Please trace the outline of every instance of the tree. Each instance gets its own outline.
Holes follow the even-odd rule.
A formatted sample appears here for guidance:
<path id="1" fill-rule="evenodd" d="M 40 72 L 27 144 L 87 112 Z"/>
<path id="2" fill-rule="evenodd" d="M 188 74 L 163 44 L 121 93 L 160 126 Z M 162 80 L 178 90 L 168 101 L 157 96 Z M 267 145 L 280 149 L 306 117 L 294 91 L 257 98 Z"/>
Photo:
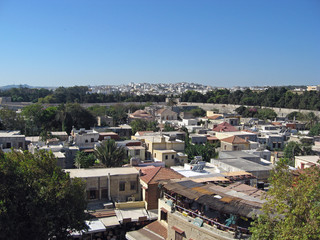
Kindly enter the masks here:
<path id="1" fill-rule="evenodd" d="M 170 124 L 171 123 L 166 122 L 164 125 L 163 131 L 165 132 L 176 131 L 175 127 Z"/>
<path id="2" fill-rule="evenodd" d="M 273 109 L 267 108 L 263 108 L 258 110 L 257 117 L 260 119 L 266 120 L 268 119 L 272 120 L 277 117 L 277 115 L 274 111 Z"/>
<path id="3" fill-rule="evenodd" d="M 298 120 L 300 121 L 304 119 L 304 115 L 302 113 L 295 111 L 294 111 L 290 113 L 286 116 L 289 120 Z"/>
<path id="4" fill-rule="evenodd" d="M 118 167 L 122 165 L 126 157 L 126 153 L 124 147 L 120 146 L 118 147 L 113 139 L 108 139 L 95 149 L 94 153 L 98 160 L 107 167 Z"/>
<path id="5" fill-rule="evenodd" d="M 318 123 L 316 124 L 310 128 L 309 135 L 310 136 L 316 136 L 320 135 L 320 124 Z"/>
<path id="6" fill-rule="evenodd" d="M 94 154 L 88 154 L 82 151 L 78 151 L 76 154 L 75 159 L 75 166 L 79 168 L 88 168 L 94 165 L 96 160 L 96 156 L 95 158 Z"/>
<path id="7" fill-rule="evenodd" d="M 317 166 L 305 169 L 294 175 L 292 173 L 288 168 L 284 161 L 279 161 L 275 168 L 271 173 L 270 181 L 271 187 L 266 195 L 266 204 L 265 202 L 262 209 L 263 213 L 258 216 L 252 224 L 251 230 L 252 234 L 252 239 L 300 239 L 319 239 L 320 233 L 320 200 L 320 168 Z"/>
<path id="8" fill-rule="evenodd" d="M 291 141 L 292 142 L 287 143 L 284 149 L 284 158 L 287 159 L 287 163 L 291 166 L 294 166 L 294 157 L 296 156 L 305 155 L 309 155 L 313 154 L 312 148 L 310 144 L 306 143 L 299 143 Z"/>
<path id="9" fill-rule="evenodd" d="M 302 149 L 301 144 L 292 141 L 287 144 L 284 149 L 284 158 L 285 158 L 289 161 L 287 162 L 290 166 L 294 166 L 294 157 L 302 154 Z"/>
<path id="10" fill-rule="evenodd" d="M 7 108 L 4 108 L 0 110 L 0 126 L 2 130 L 19 130 L 24 131 L 25 127 L 25 122 L 21 115 L 16 113 L 16 112 Z"/>
<path id="11" fill-rule="evenodd" d="M 16 152 L 5 153 L 0 152 L 0 223 L 1 239 L 52 239 L 54 236 L 57 239 L 66 239 L 69 234 L 69 230 L 75 230 L 79 231 L 86 228 L 85 221 L 87 218 L 85 211 L 87 204 L 85 198 L 85 183 L 79 179 L 71 179 L 62 169 L 57 166 L 56 159 L 53 154 L 43 151 L 41 151 L 33 155 L 27 152 L 22 153 Z"/>
<path id="12" fill-rule="evenodd" d="M 42 115 L 43 107 L 41 104 L 33 104 L 23 108 L 21 113 L 24 118 L 26 122 L 26 128 L 25 126 L 26 131 L 25 134 L 30 136 L 31 135 L 36 135 L 40 134 L 41 130 L 41 127 L 43 123 L 42 119 Z"/>
<path id="13" fill-rule="evenodd" d="M 194 109 L 193 109 L 190 111 L 193 115 L 195 117 L 204 117 L 206 113 L 206 111 L 201 108 L 196 108 Z"/>
<path id="14" fill-rule="evenodd" d="M 314 113 L 315 112 L 310 112 L 304 115 L 306 116 L 304 118 L 306 122 L 306 127 L 309 129 L 311 129 L 314 125 L 318 123 L 319 119 Z"/>
<path id="15" fill-rule="evenodd" d="M 149 121 L 141 119 L 136 119 L 130 122 L 130 126 L 132 127 L 132 133 L 134 134 L 139 131 L 153 131 L 155 132 L 159 130 L 158 123 L 157 121 Z"/>
<path id="16" fill-rule="evenodd" d="M 194 159 L 195 156 L 202 156 L 203 161 L 210 162 L 210 159 L 213 158 L 217 157 L 218 154 L 215 149 L 216 149 L 216 145 L 208 143 L 204 144 L 206 145 L 198 144 L 194 145 L 189 143 L 187 144 L 186 145 L 185 152 L 188 156 L 189 161 L 190 160 Z M 188 141 L 187 139 L 186 141 Z"/>
<path id="17" fill-rule="evenodd" d="M 146 131 L 148 123 L 146 120 L 140 119 L 136 119 L 130 122 L 130 127 L 131 125 L 133 136 L 136 132 L 141 131 Z"/>

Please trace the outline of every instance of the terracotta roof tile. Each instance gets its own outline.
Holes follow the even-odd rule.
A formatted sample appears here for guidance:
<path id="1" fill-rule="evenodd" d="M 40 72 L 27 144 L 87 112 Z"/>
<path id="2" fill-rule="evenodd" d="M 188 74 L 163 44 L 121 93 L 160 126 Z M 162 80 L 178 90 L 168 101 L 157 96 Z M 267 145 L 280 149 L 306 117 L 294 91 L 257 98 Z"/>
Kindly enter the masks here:
<path id="1" fill-rule="evenodd" d="M 161 168 L 162 167 L 155 167 L 153 168 L 142 168 L 140 169 L 142 174 L 140 177 L 141 180 L 148 184 Z"/>
<path id="2" fill-rule="evenodd" d="M 151 183 L 155 183 L 161 180 L 174 179 L 179 179 L 184 177 L 184 176 L 178 173 L 171 169 L 167 168 L 161 168 L 152 179 L 150 182 Z"/>
<path id="3" fill-rule="evenodd" d="M 153 133 L 153 131 L 139 131 L 137 132 L 139 136 L 142 136 L 146 133 Z"/>
<path id="4" fill-rule="evenodd" d="M 167 239 L 167 228 L 158 221 L 156 221 L 151 223 L 144 227 L 147 229 L 161 236 L 165 239 Z"/>
<path id="5" fill-rule="evenodd" d="M 248 141 L 238 136 L 233 136 L 226 138 L 220 140 L 223 142 L 225 142 L 233 144 L 244 144 L 248 143 Z"/>
<path id="6" fill-rule="evenodd" d="M 147 184 L 156 183 L 161 180 L 174 179 L 184 178 L 182 177 L 184 176 L 180 174 L 171 169 L 160 167 L 155 167 L 151 168 L 145 167 L 147 168 L 140 168 L 142 174 L 143 175 L 139 178 Z"/>
<path id="7" fill-rule="evenodd" d="M 218 132 L 231 132 L 238 131 L 238 129 L 237 129 L 233 126 L 230 124 L 226 122 L 224 122 L 218 125 L 216 126 L 218 127 L 213 128 L 213 131 Z"/>

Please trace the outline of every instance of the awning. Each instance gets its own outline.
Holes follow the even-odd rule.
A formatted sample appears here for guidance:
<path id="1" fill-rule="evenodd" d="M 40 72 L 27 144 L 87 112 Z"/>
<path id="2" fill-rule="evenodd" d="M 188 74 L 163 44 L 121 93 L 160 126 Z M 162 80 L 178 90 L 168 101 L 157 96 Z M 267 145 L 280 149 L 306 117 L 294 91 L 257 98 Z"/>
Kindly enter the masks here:
<path id="1" fill-rule="evenodd" d="M 169 212 L 168 211 L 168 210 L 162 207 L 161 210 L 162 211 L 165 213 Z"/>
<path id="2" fill-rule="evenodd" d="M 98 219 L 103 223 L 103 225 L 107 228 L 111 228 L 117 226 L 121 225 L 120 224 L 117 217 L 115 216 L 111 216 L 113 217 L 106 217 Z"/>
<path id="3" fill-rule="evenodd" d="M 180 234 L 183 234 L 185 232 L 179 228 L 175 226 L 172 226 L 172 229 Z"/>

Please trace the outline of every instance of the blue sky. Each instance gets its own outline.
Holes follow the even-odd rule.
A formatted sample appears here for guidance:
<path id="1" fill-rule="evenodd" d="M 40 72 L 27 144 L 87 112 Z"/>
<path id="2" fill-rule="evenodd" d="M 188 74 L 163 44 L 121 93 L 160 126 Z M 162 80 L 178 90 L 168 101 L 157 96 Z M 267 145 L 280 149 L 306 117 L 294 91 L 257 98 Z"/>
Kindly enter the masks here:
<path id="1" fill-rule="evenodd" d="M 185 81 L 215 86 L 290 85 L 309 85 L 320 84 L 320 0 L 314 0 L 199 0 L 148 0 L 144 1 L 136 0 L 112 0 L 0 0 L 0 86 L 11 84 L 28 84 L 34 86 L 60 86 L 126 84 L 130 82 L 172 83 Z"/>

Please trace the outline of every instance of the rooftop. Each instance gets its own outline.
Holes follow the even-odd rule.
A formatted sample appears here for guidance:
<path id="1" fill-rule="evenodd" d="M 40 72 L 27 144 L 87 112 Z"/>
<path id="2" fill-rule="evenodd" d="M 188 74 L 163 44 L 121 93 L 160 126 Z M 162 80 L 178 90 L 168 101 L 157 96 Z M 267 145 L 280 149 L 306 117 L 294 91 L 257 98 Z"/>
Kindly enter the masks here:
<path id="1" fill-rule="evenodd" d="M 77 177 L 80 178 L 95 177 L 99 177 L 108 176 L 108 174 L 113 175 L 120 175 L 135 174 L 139 174 L 139 172 L 136 168 L 132 167 L 121 167 L 119 168 L 107 168 L 87 169 L 64 169 L 64 171 L 70 173 L 70 177 L 73 178 Z"/>

